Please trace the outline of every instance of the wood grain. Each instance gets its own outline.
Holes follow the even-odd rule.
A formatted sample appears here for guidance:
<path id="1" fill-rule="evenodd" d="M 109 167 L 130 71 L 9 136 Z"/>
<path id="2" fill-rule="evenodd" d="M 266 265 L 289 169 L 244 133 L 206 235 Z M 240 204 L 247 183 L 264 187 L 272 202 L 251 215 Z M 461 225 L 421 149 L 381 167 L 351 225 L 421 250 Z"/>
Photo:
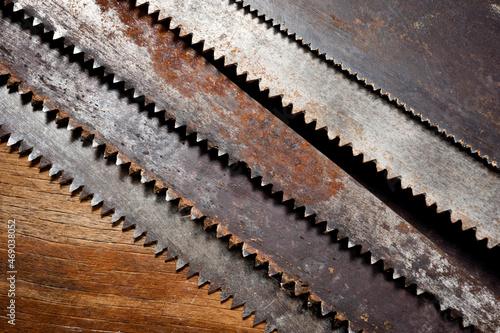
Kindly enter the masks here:
<path id="1" fill-rule="evenodd" d="M 143 246 L 143 241 L 134 242 L 131 231 L 123 232 L 120 226 L 112 226 L 109 217 L 101 217 L 99 211 L 91 208 L 88 201 L 79 202 L 78 195 L 70 194 L 67 186 L 58 185 L 57 179 L 51 179 L 46 171 L 41 171 L 24 157 L 14 153 L 3 141 L 0 145 L 0 277 L 0 330 L 26 332 L 92 331 L 107 332 L 193 332 L 263 332 L 265 324 L 252 328 L 253 315 L 242 321 L 241 307 L 230 311 L 230 301 L 221 304 L 219 291 L 208 295 L 208 284 L 198 289 L 196 277 L 186 280 L 185 272 L 175 273 L 175 262 L 164 262 L 163 256 L 155 257 L 152 248 Z M 8 303 L 7 260 L 7 223 L 9 219 L 16 219 L 16 327 L 7 324 L 6 309 Z"/>

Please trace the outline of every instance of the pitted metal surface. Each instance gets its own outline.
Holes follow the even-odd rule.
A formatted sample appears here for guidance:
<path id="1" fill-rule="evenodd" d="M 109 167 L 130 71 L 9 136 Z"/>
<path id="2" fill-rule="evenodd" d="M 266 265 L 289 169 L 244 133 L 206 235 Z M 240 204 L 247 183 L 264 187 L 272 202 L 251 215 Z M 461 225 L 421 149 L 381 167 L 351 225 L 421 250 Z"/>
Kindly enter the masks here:
<path id="1" fill-rule="evenodd" d="M 313 50 L 318 49 L 320 54 L 325 54 L 351 73 L 357 73 L 357 78 L 367 84 L 373 84 L 376 89 L 381 88 L 381 94 L 390 94 L 390 98 L 404 104 L 407 110 L 411 108 L 433 125 L 437 123 L 440 130 L 446 130 L 448 135 L 453 135 L 455 141 L 461 141 L 464 146 L 471 145 L 472 151 L 479 150 L 481 156 L 488 155 L 490 162 L 500 162 L 500 61 L 499 53 L 500 45 L 500 5 L 491 1 L 482 0 L 471 3 L 467 1 L 409 1 L 395 0 L 387 1 L 315 0 L 243 0 L 243 4 L 252 8 L 289 34 L 294 34 Z"/>
<path id="2" fill-rule="evenodd" d="M 247 176 L 232 172 L 219 164 L 209 169 L 210 158 L 193 148 L 199 156 L 172 134 L 158 126 L 158 118 L 151 119 L 144 113 L 139 113 L 136 107 L 127 107 L 116 91 L 106 92 L 104 87 L 81 73 L 80 65 L 61 60 L 56 50 L 51 50 L 26 36 L 16 39 L 17 33 L 12 33 L 13 40 L 9 45 L 20 50 L 34 50 L 22 53 L 3 50 L 2 57 L 12 72 L 26 81 L 29 87 L 45 98 L 48 106 L 58 108 L 78 123 L 95 133 L 98 141 L 104 141 L 122 153 L 118 158 L 134 161 L 136 165 L 146 170 L 144 178 L 161 180 L 170 189 L 169 195 L 179 195 L 183 202 L 215 221 L 221 223 L 221 232 L 226 230 L 245 242 L 245 251 L 258 254 L 269 261 L 271 266 L 302 283 L 327 304 L 331 303 L 353 309 L 354 313 L 362 309 L 359 300 L 341 302 L 330 290 L 342 290 L 340 286 L 324 292 L 324 283 L 339 283 L 329 277 L 324 261 L 330 258 L 338 259 L 335 254 L 325 255 L 326 251 L 333 251 L 334 245 L 328 246 L 329 236 L 318 237 L 316 228 L 311 229 L 305 221 L 295 223 L 283 215 L 285 208 L 267 200 L 263 192 L 252 185 Z M 464 270 L 404 221 L 276 119 L 262 110 L 258 115 L 260 123 L 275 137 L 286 136 L 290 148 L 288 152 L 306 150 L 314 163 L 339 172 L 334 180 L 342 180 L 342 185 L 330 200 L 331 204 L 340 213 L 335 218 L 345 218 L 347 223 L 359 219 L 366 222 L 374 219 L 371 234 L 382 235 L 376 247 L 384 249 L 383 238 L 392 238 L 392 244 L 385 249 L 395 254 L 395 258 L 386 260 L 390 265 L 399 266 L 397 271 L 412 278 L 423 288 L 427 288 L 439 298 L 443 307 L 451 307 L 473 316 L 471 320 L 496 313 L 495 297 Z M 411 295 L 401 289 L 400 293 L 382 292 L 383 281 L 395 287 L 381 276 L 381 281 L 371 282 L 371 271 L 365 281 L 349 278 L 349 273 L 343 273 L 347 280 L 364 285 L 375 283 L 373 289 L 381 293 L 371 296 L 375 302 L 381 302 L 382 298 L 396 295 L 405 298 Z M 191 62 L 199 76 L 216 72 L 199 59 Z M 372 328 L 371 324 L 380 320 L 372 315 L 373 322 L 366 323 L 361 315 L 351 321 L 360 327 Z M 427 327 L 409 317 L 404 321 L 411 321 L 421 329 L 445 324 L 435 317 Z M 174 41 L 170 46 L 175 54 L 189 51 L 182 43 Z M 248 112 L 262 109 L 248 97 L 240 93 L 239 97 L 252 106 Z M 279 236 L 292 245 L 292 249 L 284 250 L 275 240 Z M 430 303 L 428 308 L 418 310 L 429 316 L 436 316 L 437 312 Z M 359 196 L 357 211 L 346 208 Z M 43 47 L 44 60 L 36 57 L 37 50 Z M 457 294 L 468 293 L 467 305 Z M 399 321 L 401 308 L 396 308 L 393 316 Z M 186 104 L 172 104 L 172 112 Z M 259 235 L 272 237 L 264 243 Z M 484 319 L 481 324 L 487 326 L 492 319 Z M 390 310 L 386 309 L 378 315 L 387 316 Z M 366 228 L 366 224 L 357 226 L 353 224 L 351 228 Z M 403 301 L 404 306 L 413 306 L 411 301 Z M 40 75 L 40 68 L 51 75 Z M 16 28 L 8 24 L 3 31 Z M 484 312 L 485 306 L 492 306 L 491 311 Z M 107 98 L 97 98 L 99 93 L 105 94 Z M 361 270 L 352 276 L 362 277 Z M 347 289 L 363 290 L 360 286 Z M 137 18 L 127 23 L 141 22 Z M 312 244 L 319 249 L 307 249 Z M 385 306 L 390 306 L 391 301 L 384 301 Z M 371 207 L 368 214 L 363 207 Z M 266 153 L 256 147 L 257 153 Z M 411 324 L 404 322 L 401 327 Z M 20 54 L 15 59 L 12 54 Z M 31 64 L 27 68 L 21 64 Z M 342 275 L 337 266 L 337 274 Z M 358 297 L 368 297 L 362 293 Z M 415 311 L 407 313 L 423 313 Z"/>

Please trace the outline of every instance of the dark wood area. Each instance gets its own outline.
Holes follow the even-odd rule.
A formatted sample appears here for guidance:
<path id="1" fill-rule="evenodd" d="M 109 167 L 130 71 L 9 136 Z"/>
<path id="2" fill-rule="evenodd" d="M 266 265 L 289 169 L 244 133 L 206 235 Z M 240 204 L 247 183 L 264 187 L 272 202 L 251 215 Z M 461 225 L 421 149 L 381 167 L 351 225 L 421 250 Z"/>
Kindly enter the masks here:
<path id="1" fill-rule="evenodd" d="M 143 247 L 143 240 L 133 241 L 133 231 L 122 232 L 121 225 L 111 226 L 110 217 L 100 217 L 100 209 L 92 209 L 88 200 L 80 202 L 78 195 L 68 193 L 69 185 L 59 185 L 57 179 L 51 179 L 46 171 L 39 171 L 36 164 L 28 162 L 26 156 L 18 156 L 3 141 L 0 145 L 0 277 L 0 331 L 37 332 L 58 332 L 62 331 L 107 332 L 264 332 L 264 323 L 252 329 L 253 315 L 242 321 L 242 307 L 230 311 L 231 300 L 219 303 L 220 291 L 208 295 L 208 285 L 197 288 L 197 277 L 185 280 L 186 269 L 176 274 L 174 262 L 164 262 L 163 256 L 155 257 L 153 247 Z M 7 276 L 7 223 L 9 219 L 16 219 L 16 327 L 7 324 L 6 309 L 9 301 Z"/>

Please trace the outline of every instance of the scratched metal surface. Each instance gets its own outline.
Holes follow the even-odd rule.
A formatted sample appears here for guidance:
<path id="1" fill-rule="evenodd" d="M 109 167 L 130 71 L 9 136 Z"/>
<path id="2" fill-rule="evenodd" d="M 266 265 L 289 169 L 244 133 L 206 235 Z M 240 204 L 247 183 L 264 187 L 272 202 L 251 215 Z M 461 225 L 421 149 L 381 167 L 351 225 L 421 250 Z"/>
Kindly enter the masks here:
<path id="1" fill-rule="evenodd" d="M 97 134 L 98 140 L 105 140 L 122 153 L 121 159 L 132 160 L 146 170 L 147 178 L 153 179 L 153 174 L 174 192 L 182 197 L 185 204 L 194 205 L 198 211 L 221 224 L 220 230 L 232 233 L 245 242 L 245 249 L 269 261 L 273 269 L 285 272 L 290 278 L 309 285 L 303 287 L 342 313 L 360 314 L 350 320 L 356 325 L 370 329 L 372 323 L 393 323 L 380 317 L 390 316 L 403 327 L 415 327 L 416 331 L 443 324 L 435 308 L 421 299 L 411 301 L 412 296 L 380 275 L 375 279 L 370 267 L 358 262 L 359 268 L 349 262 L 350 254 L 344 254 L 346 264 L 337 266 L 325 265 L 325 261 L 332 260 L 335 265 L 340 262 L 341 251 L 335 252 L 335 245 L 329 245 L 330 236 L 318 236 L 319 229 L 302 220 L 294 221 L 287 215 L 284 207 L 269 200 L 261 190 L 254 187 L 245 175 L 231 173 L 217 162 L 214 168 L 207 168 L 211 158 L 199 152 L 198 147 L 190 148 L 172 134 L 158 126 L 158 119 L 149 119 L 145 113 L 138 113 L 137 106 L 128 107 L 117 95 L 117 91 L 106 92 L 106 87 L 79 72 L 79 64 L 70 64 L 59 58 L 57 52 L 39 44 L 36 39 L 25 36 L 16 38 L 19 32 L 4 35 L 11 36 L 10 50 L 2 48 L 3 58 L 13 72 L 29 82 L 39 94 L 47 98 L 47 104 L 58 107 Z M 479 321 L 485 328 L 496 320 L 496 300 L 495 296 L 409 225 L 339 170 L 344 186 L 330 204 L 343 213 L 336 218 L 356 218 L 368 223 L 372 219 L 370 234 L 377 243 L 390 242 L 388 249 L 395 257 L 390 262 L 423 288 L 427 288 L 439 298 L 443 307 L 451 307 L 468 314 L 466 323 Z M 334 166 L 270 114 L 264 112 L 260 114 L 262 126 L 286 135 L 290 150 L 305 150 L 328 170 Z M 217 72 L 198 58 L 190 62 L 199 76 Z M 374 313 L 366 323 L 360 304 L 373 304 Z M 187 51 L 182 43 L 171 41 L 170 47 L 164 50 L 178 55 L 179 49 Z M 411 315 L 401 319 L 401 308 L 418 307 L 408 313 L 415 313 L 418 319 Z M 330 292 L 346 289 L 355 297 L 353 302 L 348 296 Z M 245 95 L 241 95 L 256 111 L 260 107 Z M 331 279 L 330 267 L 342 279 Z M 433 317 L 427 325 L 421 325 L 424 316 Z M 358 211 L 346 209 L 356 200 Z M 138 19 L 131 15 L 128 21 L 131 26 Z M 350 228 L 366 228 L 366 224 L 358 224 Z M 467 293 L 466 304 L 461 300 L 463 293 Z M 6 25 L 4 31 L 16 28 L 11 25 Z M 292 249 L 284 249 L 282 244 L 290 244 Z M 353 283 L 352 287 L 346 288 L 344 283 Z M 406 300 L 395 302 L 395 296 Z M 162 35 L 164 42 L 170 34 Z M 40 72 L 51 74 L 40 76 Z M 43 60 L 36 54 L 43 54 Z M 379 241 L 373 235 L 381 236 Z M 282 236 L 284 241 L 276 242 Z M 350 272 L 352 266 L 356 273 Z M 106 97 L 98 98 L 101 93 Z"/>
<path id="2" fill-rule="evenodd" d="M 388 1 L 334 0 L 243 0 L 244 4 L 258 10 L 260 15 L 265 15 L 290 33 L 294 33 L 313 49 L 317 49 L 352 73 L 358 73 L 358 78 L 390 95 L 391 99 L 397 98 L 399 103 L 404 103 L 433 124 L 437 123 L 440 129 L 446 129 L 448 135 L 454 135 L 456 141 L 462 140 L 465 145 L 472 145 L 472 151 L 480 150 L 481 156 L 488 155 L 490 160 L 499 162 L 500 156 L 500 27 L 500 3 L 488 0 L 470 1 L 431 0 L 419 1 L 395 0 Z"/>
<path id="3" fill-rule="evenodd" d="M 389 177 L 401 177 L 402 187 L 412 187 L 414 194 L 425 194 L 428 206 L 436 202 L 439 211 L 451 210 L 452 221 L 462 220 L 464 228 L 476 227 L 478 239 L 488 238 L 488 247 L 496 246 L 500 241 L 500 197 L 490 195 L 500 189 L 500 175 L 430 130 L 408 114 L 349 78 L 337 68 L 332 67 L 295 42 L 271 29 L 226 0 L 195 1 L 151 0 L 149 4 L 149 12 L 159 11 L 160 18 L 172 17 L 171 27 L 181 26 L 181 35 L 193 34 L 193 43 L 204 41 L 204 49 L 214 49 L 215 58 L 224 56 L 226 64 L 238 63 L 237 73 L 248 73 L 248 80 L 259 79 L 261 89 L 270 88 L 270 95 L 281 95 L 285 105 L 292 102 L 295 112 L 305 110 L 306 121 L 317 120 L 317 128 L 327 127 L 330 138 L 339 136 L 342 144 L 351 143 L 355 154 L 364 153 L 364 161 L 375 160 L 380 171 L 387 168 Z M 270 165 L 262 166 L 264 162 L 242 155 L 237 148 L 229 146 L 218 133 L 209 135 L 211 139 L 236 157 L 246 161 L 271 182 L 286 190 L 285 179 L 279 178 Z M 285 193 L 321 215 L 322 211 L 318 205 L 310 204 L 307 191 L 289 187 Z M 43 5 L 30 5 L 24 0 L 18 0 L 29 8 L 34 8 L 46 18 L 51 16 L 51 11 L 42 9 Z M 211 127 L 205 127 L 196 118 L 197 130 L 204 135 L 211 132 Z M 54 23 L 62 32 L 70 34 L 68 24 Z M 233 133 L 237 124 L 231 124 Z"/>
<path id="4" fill-rule="evenodd" d="M 58 128 L 54 122 L 48 123 L 46 113 L 39 111 L 33 111 L 32 105 L 24 103 L 18 93 L 8 93 L 6 86 L 0 86 L 0 131 L 12 133 L 9 145 L 22 139 L 24 148 L 35 147 L 31 157 L 44 156 L 44 164 L 52 162 L 51 175 L 64 170 L 62 179 L 67 181 L 74 177 L 70 190 L 75 191 L 83 185 L 85 195 L 94 194 L 93 205 L 99 204 L 98 197 L 105 200 L 106 210 L 115 209 L 113 221 L 125 216 L 125 225 L 136 224 L 135 238 L 147 231 L 147 242 L 157 241 L 156 252 L 168 248 L 168 257 L 176 256 L 178 270 L 188 263 L 191 276 L 198 272 L 200 285 L 208 281 L 211 285 L 209 290 L 222 289 L 222 298 L 234 297 L 233 305 L 238 306 L 244 302 L 246 316 L 255 311 L 257 324 L 267 319 L 266 332 L 276 329 L 286 332 L 328 332 L 332 331 L 332 321 L 314 315 L 297 297 L 292 297 L 283 292 L 277 282 L 254 269 L 248 260 L 242 260 L 240 253 L 227 251 L 227 242 L 218 239 L 203 230 L 202 224 L 182 217 L 177 206 L 154 194 L 152 188 L 148 188 L 138 180 L 128 176 L 128 170 L 110 163 L 102 158 L 102 154 L 88 145 L 84 146 L 74 133 L 63 128 Z"/>

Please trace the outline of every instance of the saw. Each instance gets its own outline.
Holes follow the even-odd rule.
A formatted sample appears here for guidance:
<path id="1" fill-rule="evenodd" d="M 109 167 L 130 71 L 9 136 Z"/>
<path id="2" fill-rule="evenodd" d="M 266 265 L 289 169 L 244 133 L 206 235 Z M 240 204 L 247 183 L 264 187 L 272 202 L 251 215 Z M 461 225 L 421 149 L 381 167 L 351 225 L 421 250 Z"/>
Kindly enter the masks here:
<path id="1" fill-rule="evenodd" d="M 500 157 L 500 95 L 500 59 L 498 55 L 500 39 L 496 38 L 500 32 L 500 4 L 489 1 L 434 1 L 362 1 L 248 0 L 240 1 L 244 6 L 248 6 L 287 34 L 291 35 L 312 50 L 331 60 L 353 75 L 364 84 L 369 85 L 412 113 L 419 114 L 421 118 L 475 153 L 497 165 Z"/>
<path id="2" fill-rule="evenodd" d="M 379 170 L 387 169 L 389 178 L 400 177 L 403 188 L 411 187 L 415 195 L 424 194 L 428 205 L 436 204 L 439 212 L 450 210 L 452 221 L 462 220 L 464 229 L 475 228 L 478 240 L 487 238 L 489 248 L 499 244 L 500 216 L 498 199 L 491 196 L 499 187 L 498 172 L 483 166 L 481 162 L 447 141 L 421 123 L 420 119 L 414 117 L 355 82 L 344 73 L 305 48 L 285 34 L 281 34 L 234 4 L 229 4 L 228 0 L 210 0 L 200 5 L 198 1 L 151 0 L 137 2 L 141 4 L 147 2 L 149 13 L 159 12 L 159 20 L 170 19 L 171 28 L 179 28 L 181 36 L 191 35 L 193 43 L 203 43 L 203 51 L 213 50 L 215 59 L 223 58 L 226 65 L 237 64 L 237 73 L 247 75 L 247 81 L 259 80 L 261 90 L 269 90 L 270 96 L 281 96 L 284 105 L 293 105 L 293 113 L 304 112 L 307 123 L 315 121 L 317 129 L 327 129 L 330 140 L 339 137 L 341 145 L 351 144 L 354 154 L 363 154 L 364 161 L 375 161 Z M 31 1 L 18 0 L 19 4 L 38 17 L 44 19 L 78 45 L 84 45 L 82 38 L 70 32 L 70 12 L 64 20 L 56 19 L 54 13 L 58 9 L 48 4 L 35 4 Z M 320 216 L 322 211 L 311 205 L 306 205 Z M 274 177 L 269 181 L 276 186 L 282 184 Z M 492 138 L 492 146 L 497 146 L 498 139 Z M 498 133 L 497 128 L 492 128 L 492 133 Z M 57 16 L 63 15 L 59 9 Z"/>
<path id="3" fill-rule="evenodd" d="M 269 278 L 265 278 L 237 253 L 233 251 L 227 251 L 227 244 L 203 230 L 202 224 L 185 218 L 179 212 L 176 205 L 167 202 L 153 193 L 153 187 L 141 186 L 140 181 L 128 176 L 128 168 L 122 167 L 110 166 L 110 161 L 102 159 L 102 153 L 78 140 L 80 130 L 58 126 L 53 122 L 47 125 L 47 115 L 41 111 L 36 111 L 16 93 L 9 93 L 6 86 L 1 86 L 0 91 L 0 132 L 9 134 L 8 146 L 12 146 L 22 140 L 19 152 L 31 151 L 28 160 L 40 159 L 40 167 L 50 167 L 50 176 L 61 175 L 60 183 L 71 182 L 70 191 L 73 192 L 83 187 L 81 198 L 93 196 L 91 205 L 95 206 L 102 202 L 100 198 L 106 198 L 101 211 L 103 215 L 113 210 L 113 221 L 124 219 L 124 227 L 135 226 L 134 237 L 138 237 L 147 231 L 145 243 L 157 242 L 155 252 L 159 253 L 168 248 L 167 259 L 177 258 L 176 266 L 178 270 L 189 264 L 188 278 L 198 273 L 198 285 L 210 282 L 210 292 L 222 289 L 221 302 L 233 296 L 232 308 L 245 304 L 243 314 L 244 318 L 255 312 L 255 324 L 266 321 L 266 333 L 276 329 L 287 331 L 302 331 L 307 329 L 313 332 L 332 331 L 331 320 L 319 318 L 306 308 L 298 298 L 289 296 L 280 290 L 278 283 Z"/>
<path id="4" fill-rule="evenodd" d="M 103 7 L 87 1 L 84 7 L 58 5 L 46 20 L 67 16 L 60 24 L 78 25 L 84 30 L 111 34 L 104 39 L 69 29 L 64 34 L 74 38 L 78 47 L 96 60 L 93 67 L 105 64 L 107 73 L 114 72 L 113 81 L 118 82 L 125 78 L 126 89 L 140 87 L 146 91 L 145 99 L 153 111 L 165 110 L 168 116 L 176 119 L 171 127 L 186 125 L 188 132 L 197 132 L 194 142 L 204 139 L 229 152 L 231 167 L 234 161 L 246 161 L 253 173 L 275 184 L 274 190 L 281 189 L 285 193 L 293 193 L 297 206 L 308 205 L 307 215 L 317 211 L 317 221 L 328 220 L 327 230 L 340 229 L 339 238 L 349 237 L 351 246 L 359 242 L 374 254 L 373 261 L 381 258 L 399 274 L 408 276 L 408 284 L 415 282 L 438 297 L 441 308 L 453 308 L 466 317 L 464 324 L 471 323 L 490 331 L 495 325 L 498 304 L 495 296 L 417 231 L 260 106 L 240 91 L 205 61 L 161 26 L 145 24 L 129 12 L 127 4 L 110 2 Z M 141 171 L 144 183 L 155 179 L 157 188 L 167 188 L 167 199 L 180 198 L 180 207 L 191 207 L 192 218 L 206 216 L 205 225 L 217 224 L 218 236 L 231 235 L 232 244 L 243 243 L 243 255 L 257 253 L 257 261 L 268 261 L 270 272 L 283 272 L 284 280 L 294 281 L 297 293 L 311 292 L 311 298 L 323 301 L 325 314 L 332 310 L 331 305 L 343 307 L 346 314 L 364 310 L 359 304 L 367 301 L 371 309 L 378 309 L 371 316 L 353 315 L 351 322 L 355 328 L 371 329 L 388 315 L 394 323 L 386 321 L 391 326 L 427 331 L 445 325 L 430 308 L 406 311 L 426 318 L 426 326 L 411 317 L 400 318 L 400 308 L 391 310 L 382 295 L 395 298 L 395 292 L 382 292 L 384 283 L 372 281 L 362 282 L 380 291 L 353 296 L 365 298 L 352 300 L 353 293 L 331 295 L 318 291 L 329 283 L 341 283 L 326 275 L 325 260 L 337 256 L 328 236 L 317 236 L 318 226 L 311 231 L 305 222 L 291 221 L 284 207 L 273 203 L 246 175 L 227 167 L 219 160 L 214 161 L 197 146 L 189 149 L 179 141 L 178 134 L 159 128 L 163 118 L 137 111 L 141 107 L 124 105 L 117 90 L 108 90 L 81 70 L 81 66 L 61 58 L 60 54 L 8 22 L 2 22 L 6 42 L 2 52 L 4 70 L 25 82 L 21 89 L 34 91 L 44 101 L 46 110 L 58 108 L 62 117 L 70 117 L 70 128 L 83 126 L 85 136 L 93 135 L 96 147 L 105 142 L 108 154 L 118 151 L 118 163 L 132 162 L 131 171 Z M 403 292 L 398 305 L 412 307 L 416 301 L 407 300 L 410 294 Z M 280 248 L 298 236 L 304 237 L 291 244 L 291 249 Z M 357 283 L 346 272 L 342 283 Z M 93 201 L 98 203 L 107 199 L 96 194 Z M 469 287 L 470 296 L 457 299 Z M 359 284 L 346 289 L 364 290 Z M 354 205 L 358 210 L 345 210 L 347 205 Z M 104 20 L 96 19 L 95 13 L 104 16 Z M 368 231 L 360 223 L 369 223 Z M 260 221 L 254 222 L 257 211 Z"/>

